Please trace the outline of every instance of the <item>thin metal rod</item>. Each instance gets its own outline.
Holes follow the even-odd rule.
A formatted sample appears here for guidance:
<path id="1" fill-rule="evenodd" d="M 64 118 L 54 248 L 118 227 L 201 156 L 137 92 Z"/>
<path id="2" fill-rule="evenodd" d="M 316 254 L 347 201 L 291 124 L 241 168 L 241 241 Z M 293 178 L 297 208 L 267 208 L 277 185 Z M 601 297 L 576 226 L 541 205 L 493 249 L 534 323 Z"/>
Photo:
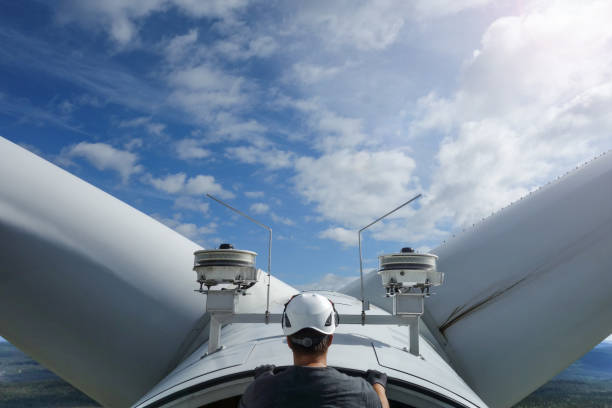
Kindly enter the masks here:
<path id="1" fill-rule="evenodd" d="M 386 314 L 384 315 L 369 314 L 366 318 L 366 325 L 396 325 L 400 326 L 413 325 L 415 320 L 420 315 L 415 315 L 395 316 Z M 267 315 L 254 313 L 240 313 L 232 315 L 225 320 L 221 321 L 224 323 L 265 323 Z M 341 325 L 361 325 L 361 314 L 341 314 Z M 281 321 L 282 314 L 270 313 L 269 317 L 270 323 L 280 323 Z"/>
<path id="2" fill-rule="evenodd" d="M 362 322 L 366 321 L 365 320 L 365 305 L 363 275 L 362 247 L 361 242 L 361 233 L 366 229 L 388 216 L 412 202 L 420 198 L 423 194 L 419 194 L 378 218 L 364 227 L 358 231 L 359 252 L 360 268 L 361 292 L 362 314 Z"/>
<path id="3" fill-rule="evenodd" d="M 206 194 L 206 196 L 235 212 L 241 215 L 249 220 L 254 223 L 268 230 L 269 234 L 268 262 L 268 272 L 267 270 L 268 278 L 267 288 L 266 309 L 266 316 L 270 316 L 269 309 L 270 293 L 271 271 L 271 254 L 272 232 L 272 228 L 258 221 L 241 211 L 237 209 L 217 198 L 210 194 Z"/>

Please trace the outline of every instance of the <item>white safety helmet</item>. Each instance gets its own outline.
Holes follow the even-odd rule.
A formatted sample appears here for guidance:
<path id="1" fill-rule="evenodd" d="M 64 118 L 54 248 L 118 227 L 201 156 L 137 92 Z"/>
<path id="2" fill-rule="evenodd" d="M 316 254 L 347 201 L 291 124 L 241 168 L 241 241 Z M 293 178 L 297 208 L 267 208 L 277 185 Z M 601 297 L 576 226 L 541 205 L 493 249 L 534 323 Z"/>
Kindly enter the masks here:
<path id="1" fill-rule="evenodd" d="M 311 328 L 323 334 L 333 334 L 339 322 L 339 316 L 333 303 L 327 298 L 315 293 L 302 293 L 292 297 L 286 304 L 282 315 L 281 322 L 284 334 L 288 336 L 293 334 L 305 328 Z"/>

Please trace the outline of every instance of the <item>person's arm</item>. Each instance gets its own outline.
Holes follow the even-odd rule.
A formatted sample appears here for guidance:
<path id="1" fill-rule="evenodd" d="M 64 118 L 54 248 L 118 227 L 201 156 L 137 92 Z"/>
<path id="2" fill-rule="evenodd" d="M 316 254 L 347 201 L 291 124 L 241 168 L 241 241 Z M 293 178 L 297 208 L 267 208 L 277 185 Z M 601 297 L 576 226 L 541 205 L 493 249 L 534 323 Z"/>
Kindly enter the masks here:
<path id="1" fill-rule="evenodd" d="M 380 400 L 382 408 L 389 408 L 390 406 L 386 394 L 387 374 L 374 370 L 368 370 L 366 373 L 366 379 L 373 387 Z"/>
<path id="2" fill-rule="evenodd" d="M 373 385 L 374 390 L 377 394 L 380 400 L 382 408 L 389 408 L 390 406 L 386 395 L 386 391 L 384 387 L 377 383 Z"/>

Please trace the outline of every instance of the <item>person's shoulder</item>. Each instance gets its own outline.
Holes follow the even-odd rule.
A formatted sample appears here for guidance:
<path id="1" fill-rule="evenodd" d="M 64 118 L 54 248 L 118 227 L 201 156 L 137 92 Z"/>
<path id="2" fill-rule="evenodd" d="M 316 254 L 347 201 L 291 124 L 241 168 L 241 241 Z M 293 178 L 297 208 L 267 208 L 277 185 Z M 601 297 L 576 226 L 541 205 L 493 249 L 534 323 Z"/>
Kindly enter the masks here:
<path id="1" fill-rule="evenodd" d="M 372 385 L 363 378 L 359 376 L 353 376 L 343 373 L 336 369 L 330 367 L 330 371 L 336 378 L 344 383 L 346 387 L 354 392 L 355 397 L 361 399 L 365 407 L 379 407 L 381 406 L 379 397 Z"/>
<path id="2" fill-rule="evenodd" d="M 278 383 L 280 379 L 278 375 L 264 375 L 253 380 L 247 387 L 242 395 L 239 406 L 241 407 L 266 406 L 267 397 L 274 395 L 274 390 L 278 388 Z"/>
<path id="3" fill-rule="evenodd" d="M 350 381 L 365 382 L 367 383 L 362 377 L 349 375 L 340 371 L 337 369 L 333 367 L 328 367 L 328 370 L 330 374 L 339 377 L 337 378 L 342 378 Z"/>
<path id="4" fill-rule="evenodd" d="M 328 367 L 330 368 L 330 374 L 341 380 L 351 383 L 355 386 L 356 385 L 367 390 L 373 389 L 369 383 L 363 378 L 358 376 L 352 376 L 344 373 L 332 367 Z"/>

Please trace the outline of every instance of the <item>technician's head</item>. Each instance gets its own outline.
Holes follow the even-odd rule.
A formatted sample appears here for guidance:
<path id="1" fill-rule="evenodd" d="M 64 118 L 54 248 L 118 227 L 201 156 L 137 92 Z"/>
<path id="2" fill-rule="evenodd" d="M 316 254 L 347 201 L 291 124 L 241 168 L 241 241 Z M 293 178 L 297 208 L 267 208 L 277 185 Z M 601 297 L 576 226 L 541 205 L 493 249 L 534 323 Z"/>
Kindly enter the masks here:
<path id="1" fill-rule="evenodd" d="M 316 355 L 325 354 L 332 340 L 336 327 L 339 322 L 339 317 L 332 302 L 325 297 L 314 293 L 303 293 L 292 297 L 286 305 L 281 321 L 284 333 L 288 338 L 288 345 L 295 354 L 308 355 Z"/>

